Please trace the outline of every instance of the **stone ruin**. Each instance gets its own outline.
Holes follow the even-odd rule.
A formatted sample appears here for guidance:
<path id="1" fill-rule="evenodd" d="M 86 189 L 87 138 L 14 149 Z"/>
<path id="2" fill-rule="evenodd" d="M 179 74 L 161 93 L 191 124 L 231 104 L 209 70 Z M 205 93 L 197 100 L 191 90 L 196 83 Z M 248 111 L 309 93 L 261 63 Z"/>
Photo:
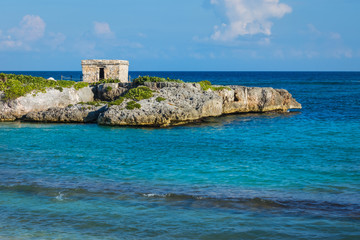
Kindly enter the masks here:
<path id="1" fill-rule="evenodd" d="M 116 79 L 121 81 L 125 83 L 129 82 L 128 76 L 129 62 L 124 60 L 82 60 L 81 63 L 82 65 L 83 81 L 91 83 L 97 82 L 103 79 Z"/>

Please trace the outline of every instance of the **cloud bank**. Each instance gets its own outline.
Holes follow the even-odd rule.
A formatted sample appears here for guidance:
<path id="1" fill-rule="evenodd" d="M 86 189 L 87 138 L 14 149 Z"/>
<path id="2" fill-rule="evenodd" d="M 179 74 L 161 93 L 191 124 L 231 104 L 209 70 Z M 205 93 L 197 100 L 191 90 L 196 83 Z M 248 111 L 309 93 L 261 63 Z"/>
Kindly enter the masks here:
<path id="1" fill-rule="evenodd" d="M 223 9 L 228 20 L 228 23 L 224 23 L 220 26 L 214 26 L 214 32 L 211 37 L 213 40 L 220 41 L 230 41 L 234 40 L 240 36 L 260 34 L 271 35 L 271 29 L 273 25 L 271 19 L 276 18 L 280 19 L 286 14 L 292 12 L 292 8 L 285 4 L 279 2 L 279 0 L 210 0 L 211 4 L 220 8 Z"/>

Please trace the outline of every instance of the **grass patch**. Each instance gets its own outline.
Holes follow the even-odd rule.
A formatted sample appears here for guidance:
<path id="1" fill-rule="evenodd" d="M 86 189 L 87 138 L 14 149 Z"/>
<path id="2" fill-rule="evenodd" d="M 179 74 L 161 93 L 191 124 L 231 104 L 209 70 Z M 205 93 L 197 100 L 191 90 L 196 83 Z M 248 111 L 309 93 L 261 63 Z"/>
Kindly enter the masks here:
<path id="1" fill-rule="evenodd" d="M 73 87 L 77 90 L 81 89 L 82 88 L 87 87 L 90 85 L 86 82 L 78 82 L 74 84 Z"/>
<path id="2" fill-rule="evenodd" d="M 106 92 L 110 92 L 112 89 L 112 87 L 111 86 L 107 86 L 105 89 Z"/>
<path id="3" fill-rule="evenodd" d="M 127 103 L 126 109 L 131 110 L 136 109 L 134 108 L 140 109 L 141 107 L 142 106 L 138 103 L 134 101 L 131 101 Z"/>
<path id="4" fill-rule="evenodd" d="M 124 99 L 124 97 L 121 97 L 111 102 L 105 102 L 110 106 L 117 105 L 121 105 L 123 103 Z"/>
<path id="5" fill-rule="evenodd" d="M 144 85 L 145 82 L 168 82 L 185 83 L 181 80 L 177 79 L 164 78 L 149 76 L 140 76 L 132 81 L 135 82 L 133 83 L 140 85 Z"/>
<path id="6" fill-rule="evenodd" d="M 222 86 L 216 87 L 212 86 L 211 82 L 206 80 L 202 81 L 199 82 L 199 83 L 202 89 L 202 90 L 206 91 L 206 90 L 210 89 L 214 91 L 218 91 L 226 89 L 227 90 L 231 90 L 231 88 L 226 86 Z"/>
<path id="7" fill-rule="evenodd" d="M 138 86 L 140 87 L 130 89 L 124 96 L 126 98 L 139 101 L 143 99 L 148 99 L 152 97 L 153 95 L 153 91 L 147 87 L 145 86 Z"/>
<path id="8" fill-rule="evenodd" d="M 79 102 L 78 104 L 84 105 L 97 106 L 95 107 L 99 106 L 104 105 L 109 103 L 105 101 L 95 100 L 96 101 L 84 102 Z"/>
<path id="9" fill-rule="evenodd" d="M 157 102 L 161 102 L 166 100 L 166 98 L 161 97 L 157 97 L 156 100 Z"/>
<path id="10" fill-rule="evenodd" d="M 78 90 L 84 87 L 88 86 L 88 83 L 82 82 L 78 82 L 62 80 L 56 81 L 52 80 L 48 80 L 41 77 L 36 77 L 25 75 L 8 74 L 0 73 L 0 91 L 3 91 L 5 96 L 3 100 L 8 100 L 15 99 L 19 97 L 23 96 L 33 91 L 35 96 L 36 93 L 43 92 L 45 93 L 47 88 L 53 88 L 63 92 L 63 88 L 68 88 L 73 87 Z"/>

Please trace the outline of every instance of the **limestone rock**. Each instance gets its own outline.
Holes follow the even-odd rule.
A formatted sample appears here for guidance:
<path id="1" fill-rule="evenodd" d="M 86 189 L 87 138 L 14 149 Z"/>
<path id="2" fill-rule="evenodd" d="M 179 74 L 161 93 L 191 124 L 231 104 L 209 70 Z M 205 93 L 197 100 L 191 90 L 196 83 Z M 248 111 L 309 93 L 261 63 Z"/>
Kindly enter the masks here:
<path id="1" fill-rule="evenodd" d="M 288 91 L 281 89 L 235 86 L 214 91 L 210 89 L 204 91 L 198 83 L 154 82 L 146 82 L 145 86 L 153 90 L 153 97 L 139 101 L 141 108 L 131 110 L 126 108 L 130 99 L 126 99 L 122 104 L 109 107 L 104 104 L 98 107 L 76 103 L 93 101 L 94 97 L 103 100 L 115 100 L 133 86 L 129 83 L 118 83 L 100 84 L 96 86 L 83 88 L 77 91 L 73 88 L 65 88 L 62 92 L 54 89 L 48 89 L 46 93 L 39 93 L 34 96 L 30 94 L 11 101 L 0 101 L 0 121 L 11 121 L 23 118 L 29 121 L 56 122 L 97 122 L 104 125 L 159 126 L 177 125 L 198 120 L 207 117 L 233 113 L 279 111 L 286 111 L 290 109 L 300 109 L 301 105 L 292 96 Z M 4 98 L 0 91 L 0 100 Z"/>
<path id="2" fill-rule="evenodd" d="M 152 98 L 139 101 L 141 108 L 130 110 L 126 109 L 127 100 L 121 106 L 113 106 L 99 116 L 98 123 L 105 125 L 136 125 L 159 126 L 176 125 L 197 120 L 205 117 L 214 116 L 220 116 L 222 113 L 222 98 L 212 92 L 203 92 L 198 84 L 182 83 L 173 83 L 165 82 L 163 83 L 146 83 L 145 85 L 156 91 Z M 156 100 L 158 97 L 165 98 L 165 100 L 159 102 Z"/>
<path id="3" fill-rule="evenodd" d="M 71 104 L 75 104 L 81 102 L 85 102 L 94 101 L 94 95 L 90 87 L 85 87 L 78 90 L 71 88 L 65 88 L 61 91 L 56 89 L 49 89 L 44 93 L 41 92 L 36 94 L 30 93 L 24 96 L 18 98 L 14 100 L 6 101 L 0 101 L 0 121 L 12 121 L 18 119 L 22 117 L 26 114 L 30 112 L 34 112 L 43 111 L 53 107 L 58 107 L 62 108 L 67 106 Z"/>
<path id="4" fill-rule="evenodd" d="M 27 114 L 23 119 L 27 121 L 46 122 L 74 122 L 83 123 L 96 122 L 97 119 L 100 113 L 105 111 L 107 105 L 96 106 L 92 106 L 84 104 L 77 104 L 75 105 L 69 105 L 68 107 L 62 108 L 56 107 L 58 108 L 51 108 L 44 111 L 36 112 L 31 112 Z"/>
<path id="5" fill-rule="evenodd" d="M 126 92 L 128 89 L 127 87 L 123 87 L 123 84 L 119 83 L 106 83 L 104 84 L 100 84 L 95 87 L 96 89 L 96 97 L 101 100 L 106 101 L 112 101 L 116 99 Z"/>
<path id="6" fill-rule="evenodd" d="M 301 109 L 301 105 L 295 100 L 289 92 L 283 89 L 264 88 L 254 87 L 231 86 L 232 90 L 228 90 L 216 91 L 220 96 L 223 96 L 224 101 L 223 112 L 225 114 L 231 113 L 254 112 L 283 111 L 287 111 L 289 109 Z M 230 97 L 224 99 L 224 96 L 230 95 L 233 93 L 234 95 L 233 102 Z M 227 91 L 227 94 L 223 93 Z"/>

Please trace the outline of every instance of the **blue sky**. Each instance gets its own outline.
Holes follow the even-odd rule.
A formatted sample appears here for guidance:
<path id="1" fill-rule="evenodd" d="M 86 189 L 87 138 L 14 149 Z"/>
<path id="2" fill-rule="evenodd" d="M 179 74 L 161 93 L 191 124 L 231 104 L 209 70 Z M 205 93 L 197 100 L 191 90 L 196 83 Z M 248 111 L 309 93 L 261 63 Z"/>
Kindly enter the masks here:
<path id="1" fill-rule="evenodd" d="M 130 61 L 130 70 L 137 71 L 306 71 L 360 71 L 360 1 L 356 0 L 179 0 L 106 0 L 99 1 L 85 0 L 0 0 L 0 70 L 81 70 L 80 59 L 122 59 Z"/>

